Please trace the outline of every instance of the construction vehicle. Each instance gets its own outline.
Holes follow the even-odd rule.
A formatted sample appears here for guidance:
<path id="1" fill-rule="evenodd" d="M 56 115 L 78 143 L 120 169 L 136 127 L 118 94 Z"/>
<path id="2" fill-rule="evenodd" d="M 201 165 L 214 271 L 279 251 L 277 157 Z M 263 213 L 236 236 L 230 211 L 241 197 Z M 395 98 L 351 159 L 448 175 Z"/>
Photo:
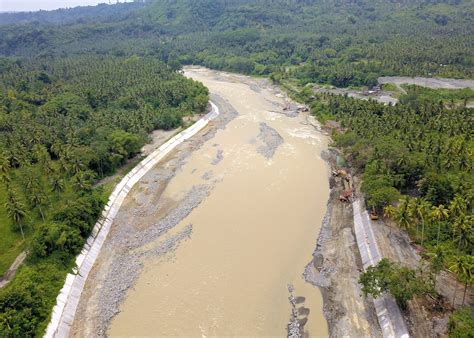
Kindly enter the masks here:
<path id="1" fill-rule="evenodd" d="M 351 197 L 352 198 L 354 191 L 352 188 L 351 189 L 343 191 L 340 195 L 339 198 L 341 202 L 350 202 Z"/>

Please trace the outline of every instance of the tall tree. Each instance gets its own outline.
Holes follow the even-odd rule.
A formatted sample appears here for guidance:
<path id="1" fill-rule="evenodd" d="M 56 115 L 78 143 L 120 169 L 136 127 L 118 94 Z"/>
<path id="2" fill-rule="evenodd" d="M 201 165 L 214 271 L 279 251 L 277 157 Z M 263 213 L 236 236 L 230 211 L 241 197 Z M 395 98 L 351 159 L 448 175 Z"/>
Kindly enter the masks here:
<path id="1" fill-rule="evenodd" d="M 465 283 L 465 290 L 467 289 L 467 285 L 472 282 L 473 270 L 473 266 L 472 259 L 468 259 L 467 257 L 462 256 L 458 256 L 454 260 L 449 267 L 450 271 L 457 275 L 460 280 Z M 455 285 L 453 296 L 452 305 L 455 306 L 455 302 L 457 291 L 457 282 Z M 463 303 L 464 305 L 465 295 L 464 292 Z"/>
<path id="2" fill-rule="evenodd" d="M 439 245 L 440 231 L 442 222 L 448 219 L 449 215 L 449 210 L 446 208 L 442 204 L 437 207 L 436 206 L 432 206 L 431 217 L 432 219 L 436 220 L 438 226 L 437 227 L 437 248 Z"/>
<path id="3" fill-rule="evenodd" d="M 34 208 L 38 207 L 43 221 L 44 223 L 45 219 L 44 214 L 42 208 L 42 204 L 46 201 L 47 197 L 42 191 L 40 188 L 36 187 L 32 189 L 28 195 L 28 199 L 32 207 Z"/>
<path id="4" fill-rule="evenodd" d="M 395 220 L 399 227 L 402 229 L 408 230 L 410 228 L 412 219 L 411 214 L 409 211 L 409 201 L 408 197 L 404 196 L 399 202 L 395 215 Z"/>
<path id="5" fill-rule="evenodd" d="M 8 215 L 12 221 L 15 225 L 19 226 L 23 239 L 25 239 L 23 228 L 23 222 L 26 216 L 26 210 L 25 205 L 21 202 L 17 196 L 17 192 L 12 189 L 8 191 L 7 202 L 5 203 L 5 207 Z"/>
<path id="6" fill-rule="evenodd" d="M 0 154 L 0 181 L 1 181 L 6 184 L 11 181 L 9 174 L 10 168 L 11 170 L 10 162 L 6 156 L 2 154 Z"/>

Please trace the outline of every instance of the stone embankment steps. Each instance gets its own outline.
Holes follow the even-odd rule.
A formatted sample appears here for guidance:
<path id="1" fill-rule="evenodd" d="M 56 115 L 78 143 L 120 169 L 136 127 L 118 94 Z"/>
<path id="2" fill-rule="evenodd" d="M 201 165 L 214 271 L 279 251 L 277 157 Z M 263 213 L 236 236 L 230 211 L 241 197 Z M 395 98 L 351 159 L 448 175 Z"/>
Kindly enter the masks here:
<path id="1" fill-rule="evenodd" d="M 211 108 L 210 112 L 191 126 L 175 136 L 162 145 L 143 160 L 120 181 L 110 196 L 107 204 L 104 209 L 100 218 L 95 225 L 81 252 L 76 258 L 76 267 L 73 274 L 69 273 L 66 278 L 65 283 L 58 296 L 52 312 L 51 320 L 47 328 L 44 336 L 45 338 L 56 337 L 67 337 L 74 320 L 76 311 L 84 285 L 105 240 L 110 230 L 112 223 L 128 193 L 137 182 L 152 168 L 178 145 L 191 137 L 201 130 L 213 119 L 219 115 L 219 108 L 212 102 L 210 102 Z"/>
<path id="2" fill-rule="evenodd" d="M 375 266 L 383 258 L 378 247 L 367 210 L 361 210 L 360 200 L 355 199 L 352 204 L 353 208 L 354 222 L 354 229 L 357 243 L 361 257 L 364 270 L 371 266 Z M 385 295 L 374 299 L 374 303 L 379 323 L 384 337 L 396 338 L 409 338 L 409 332 L 399 308 L 392 296 Z"/>

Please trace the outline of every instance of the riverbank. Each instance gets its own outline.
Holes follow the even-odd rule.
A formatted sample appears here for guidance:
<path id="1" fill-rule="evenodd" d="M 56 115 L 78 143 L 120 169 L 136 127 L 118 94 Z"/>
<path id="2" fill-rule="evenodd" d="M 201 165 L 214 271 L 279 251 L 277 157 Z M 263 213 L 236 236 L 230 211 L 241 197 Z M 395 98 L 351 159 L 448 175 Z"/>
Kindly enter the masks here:
<path id="1" fill-rule="evenodd" d="M 348 203 L 342 203 L 338 198 L 345 189 L 345 178 L 331 176 L 329 179 L 331 191 L 326 213 L 317 242 L 317 246 L 313 254 L 313 260 L 305 269 L 305 279 L 322 290 L 324 297 L 324 311 L 328 324 L 330 336 L 335 337 L 350 336 L 381 337 L 382 335 L 377 319 L 373 302 L 362 297 L 361 287 L 358 280 L 363 268 L 355 237 L 352 205 Z M 336 148 L 330 148 L 324 154 L 324 158 L 332 168 L 337 168 L 337 158 L 340 154 Z"/>
<path id="2" fill-rule="evenodd" d="M 77 311 L 77 307 L 82 295 L 83 290 L 90 272 L 95 263 L 103 245 L 106 240 L 112 225 L 124 201 L 128 196 L 129 191 L 155 166 L 164 158 L 178 146 L 202 130 L 207 126 L 210 121 L 219 116 L 219 111 L 217 107 L 214 103 L 210 102 L 211 111 L 196 123 L 167 141 L 152 152 L 123 177 L 111 193 L 107 204 L 102 211 L 102 215 L 96 223 L 92 231 L 80 253 L 75 260 L 75 267 L 72 274 L 68 274 L 61 290 L 56 300 L 50 322 L 46 330 L 45 337 L 62 336 L 68 336 Z"/>
<path id="3" fill-rule="evenodd" d="M 415 298 L 408 302 L 407 310 L 403 313 L 411 334 L 416 337 L 429 337 L 441 335 L 446 335 L 448 331 L 448 320 L 453 311 L 452 304 L 457 290 L 458 296 L 456 300 L 456 306 L 460 307 L 462 303 L 472 305 L 469 286 L 466 290 L 466 297 L 459 297 L 460 290 L 464 290 L 464 287 L 453 278 L 454 275 L 442 271 L 437 279 L 436 290 L 444 299 L 435 295 L 429 295 L 425 294 Z M 383 219 L 379 213 L 380 220 L 371 222 L 375 239 L 379 246 L 382 256 L 394 262 L 399 262 L 404 266 L 414 269 L 418 269 L 422 267 L 429 269 L 430 257 L 433 251 L 426 251 L 432 249 L 437 237 L 433 237 L 433 230 L 431 230 L 431 245 L 427 244 L 424 249 L 410 239 L 406 233 L 399 230 L 392 220 Z M 361 162 L 357 163 L 357 156 L 371 152 L 361 147 L 354 146 L 354 148 L 347 147 L 345 153 L 350 159 L 354 160 L 352 164 L 359 169 L 360 176 L 362 176 Z M 352 107 L 357 107 L 356 102 L 352 100 L 353 105 L 347 100 L 341 99 L 339 105 L 345 107 L 344 111 L 351 111 Z M 364 141 L 370 144 L 377 144 L 377 140 L 361 138 L 364 140 L 357 140 L 349 141 L 358 145 Z M 342 261 L 344 255 L 337 255 L 335 261 L 338 263 Z M 356 191 L 357 193 L 360 180 L 354 177 Z M 360 121 L 358 126 L 364 126 L 371 125 L 370 123 Z M 453 266 L 450 258 L 445 265 L 445 268 Z M 340 100 L 336 96 L 334 100 L 329 105 L 336 106 L 334 102 Z M 383 160 L 393 160 L 393 156 L 397 157 L 399 155 L 395 154 Z M 386 129 L 379 135 L 379 139 L 385 136 Z M 446 275 L 451 276 L 451 281 L 445 282 Z M 399 142 L 396 136 L 393 140 L 394 143 Z M 372 238 L 368 238 L 367 241 L 373 244 Z M 421 274 L 427 276 L 429 272 L 426 271 Z M 335 123 L 331 126 L 338 128 L 338 124 Z M 369 165 L 368 161 L 362 161 L 363 164 Z M 358 115 L 352 110 L 354 114 L 350 117 Z M 350 126 L 347 122 L 346 116 L 346 127 Z M 319 269 L 324 269 L 327 267 L 323 266 Z M 382 115 L 374 111 L 374 114 Z M 429 237 L 425 237 L 427 243 Z M 432 208 L 429 204 L 427 208 Z M 424 259 L 420 259 L 421 254 Z M 344 114 L 339 111 L 342 116 Z M 340 144 L 344 144 L 341 140 Z M 416 196 L 421 195 L 412 194 Z"/>
<path id="4" fill-rule="evenodd" d="M 319 155 L 326 146 L 326 137 L 306 123 L 308 113 L 288 114 L 287 104 L 280 91 L 266 80 L 194 68 L 192 77 L 201 80 L 210 88 L 212 100 L 220 106 L 221 114 L 230 113 L 231 121 L 220 125 L 218 120 L 212 122 L 206 131 L 182 145 L 159 166 L 155 167 L 129 194 L 117 216 L 116 221 L 83 293 L 72 332 L 74 336 L 94 335 L 137 335 L 156 332 L 162 335 L 181 334 L 219 335 L 228 332 L 245 335 L 270 334 L 284 337 L 291 313 L 287 286 L 292 283 L 299 308 L 298 318 L 304 326 L 305 332 L 317 336 L 327 336 L 327 325 L 322 312 L 322 300 L 319 290 L 303 280 L 302 274 L 314 247 L 307 234 L 317 234 L 327 200 L 329 169 Z M 232 321 L 224 320 L 231 315 Z"/>
<path id="5" fill-rule="evenodd" d="M 138 252 L 138 249 L 165 233 L 189 213 L 205 197 L 209 187 L 201 186 L 192 189 L 176 208 L 165 217 L 157 226 L 146 229 L 133 227 L 129 223 L 130 218 L 145 216 L 146 211 L 141 214 L 140 209 L 130 213 L 130 198 L 125 200 L 114 221 L 114 225 L 91 271 L 86 285 L 80 299 L 70 333 L 71 336 L 105 336 L 110 321 L 119 311 L 118 307 L 124 296 L 126 290 L 132 286 L 143 266 L 139 260 L 144 256 L 158 256 L 171 251 L 190 234 L 191 228 L 189 227 L 175 236 L 168 238 L 158 247 L 151 250 Z M 159 165 L 152 168 L 136 185 L 131 191 L 140 191 L 135 201 L 140 203 L 139 199 L 151 193 L 150 189 L 159 194 L 188 156 L 206 140 L 212 137 L 216 130 L 224 127 L 226 123 L 234 117 L 233 111 L 219 97 L 210 96 L 219 106 L 226 107 L 225 113 L 220 114 L 192 138 L 177 146 Z"/>

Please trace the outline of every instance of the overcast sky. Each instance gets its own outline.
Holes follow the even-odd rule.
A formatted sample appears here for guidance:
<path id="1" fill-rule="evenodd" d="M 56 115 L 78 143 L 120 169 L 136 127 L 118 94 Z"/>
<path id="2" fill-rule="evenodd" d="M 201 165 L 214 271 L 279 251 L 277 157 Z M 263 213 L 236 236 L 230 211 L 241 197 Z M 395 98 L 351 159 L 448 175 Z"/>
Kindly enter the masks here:
<path id="1" fill-rule="evenodd" d="M 49 10 L 61 8 L 67 8 L 79 6 L 94 5 L 101 3 L 109 3 L 109 0 L 0 0 L 0 11 L 34 11 L 42 9 Z M 116 0 L 110 0 L 111 3 L 116 3 Z M 127 2 L 124 0 L 120 0 L 120 2 Z"/>

